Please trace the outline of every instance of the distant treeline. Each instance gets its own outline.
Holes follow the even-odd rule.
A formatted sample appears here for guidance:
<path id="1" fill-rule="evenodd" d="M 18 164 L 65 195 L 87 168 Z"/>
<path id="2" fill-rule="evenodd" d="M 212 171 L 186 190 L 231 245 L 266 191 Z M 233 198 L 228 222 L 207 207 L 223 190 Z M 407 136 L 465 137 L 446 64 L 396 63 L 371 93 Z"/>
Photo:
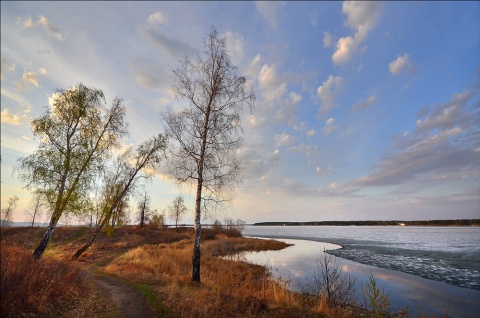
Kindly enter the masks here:
<path id="1" fill-rule="evenodd" d="M 400 225 L 411 226 L 480 226 L 480 219 L 458 219 L 456 220 L 430 220 L 408 221 L 390 220 L 392 221 L 322 221 L 300 222 L 259 222 L 252 225 L 256 226 L 396 226 Z"/>

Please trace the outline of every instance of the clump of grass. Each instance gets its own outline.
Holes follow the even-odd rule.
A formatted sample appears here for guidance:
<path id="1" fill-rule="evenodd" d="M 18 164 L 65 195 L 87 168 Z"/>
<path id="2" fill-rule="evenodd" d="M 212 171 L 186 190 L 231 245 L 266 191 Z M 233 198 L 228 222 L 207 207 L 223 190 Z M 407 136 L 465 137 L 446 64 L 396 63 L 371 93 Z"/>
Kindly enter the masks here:
<path id="1" fill-rule="evenodd" d="M 58 305 L 70 298 L 75 297 L 80 295 L 84 289 L 85 283 L 83 274 L 77 269 L 66 264 L 43 258 L 39 260 L 34 260 L 29 250 L 13 245 L 9 245 L 2 239 L 0 252 L 1 264 L 1 277 L 0 281 L 1 289 L 1 307 L 2 317 L 12 317 L 46 315 L 52 315 Z"/>

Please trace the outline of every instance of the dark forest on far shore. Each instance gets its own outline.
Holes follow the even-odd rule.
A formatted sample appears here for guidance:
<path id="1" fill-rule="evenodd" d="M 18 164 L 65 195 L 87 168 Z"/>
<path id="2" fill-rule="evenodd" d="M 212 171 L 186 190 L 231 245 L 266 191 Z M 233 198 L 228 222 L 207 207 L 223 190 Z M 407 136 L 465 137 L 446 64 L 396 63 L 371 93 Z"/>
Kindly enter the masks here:
<path id="1" fill-rule="evenodd" d="M 259 222 L 252 224 L 255 226 L 397 226 L 401 225 L 410 226 L 480 226 L 480 219 L 458 219 L 456 220 L 429 220 L 407 221 L 392 220 L 390 221 L 323 221 L 297 222 Z"/>

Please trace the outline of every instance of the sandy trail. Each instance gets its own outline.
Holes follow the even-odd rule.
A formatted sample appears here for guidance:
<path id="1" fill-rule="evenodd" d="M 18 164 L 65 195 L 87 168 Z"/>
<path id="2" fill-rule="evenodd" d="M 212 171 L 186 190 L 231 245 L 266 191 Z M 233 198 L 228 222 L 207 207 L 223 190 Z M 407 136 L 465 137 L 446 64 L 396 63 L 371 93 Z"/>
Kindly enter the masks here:
<path id="1" fill-rule="evenodd" d="M 107 276 L 96 276 L 92 275 L 93 282 L 99 287 L 102 292 L 111 302 L 114 305 L 119 309 L 120 313 L 119 317 L 133 317 L 146 318 L 155 317 L 151 309 L 144 296 L 133 286 L 119 279 Z"/>

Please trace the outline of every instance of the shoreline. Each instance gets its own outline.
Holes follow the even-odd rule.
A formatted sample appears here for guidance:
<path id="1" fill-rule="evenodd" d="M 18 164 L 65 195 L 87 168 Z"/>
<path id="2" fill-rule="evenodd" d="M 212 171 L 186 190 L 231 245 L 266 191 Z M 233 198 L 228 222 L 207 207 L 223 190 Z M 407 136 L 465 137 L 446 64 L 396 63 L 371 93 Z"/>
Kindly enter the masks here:
<path id="1" fill-rule="evenodd" d="M 396 271 L 407 274 L 413 275 L 421 278 L 448 284 L 457 287 L 480 291 L 480 256 L 473 252 L 469 253 L 459 252 L 458 253 L 437 251 L 433 252 L 385 247 L 380 246 L 375 242 L 360 240 L 333 238 L 318 238 L 289 235 L 256 235 L 255 233 L 254 237 L 274 239 L 281 239 L 302 240 L 339 245 L 340 249 L 326 250 L 327 253 L 337 257 L 368 266 L 373 266 L 384 269 Z M 427 254 L 431 254 L 429 259 L 422 259 L 422 267 L 418 267 L 415 262 L 409 262 L 409 260 L 418 260 Z M 452 266 L 446 266 L 444 262 L 449 262 L 463 269 L 463 271 Z M 403 257 L 401 262 L 392 262 L 392 259 L 399 256 Z M 438 270 L 438 262 L 441 262 L 444 267 L 442 272 Z M 476 274 L 473 278 L 465 279 L 470 275 Z M 469 263 L 470 267 L 466 266 L 465 263 Z M 477 267 L 472 269 L 473 265 Z M 457 278 L 461 275 L 461 279 Z"/>
<path id="2" fill-rule="evenodd" d="M 339 257 L 339 261 L 344 269 L 357 280 L 358 301 L 361 305 L 361 297 L 360 292 L 370 272 L 376 277 L 379 286 L 385 289 L 386 293 L 391 292 L 390 297 L 392 304 L 392 309 L 397 311 L 408 306 L 413 316 L 425 312 L 429 314 L 444 315 L 447 310 L 449 317 L 475 317 L 480 310 L 480 305 L 477 300 L 480 296 L 480 291 L 473 289 L 456 286 L 439 281 L 424 278 L 417 275 L 357 262 Z M 262 265 L 274 264 L 278 266 L 273 273 L 285 279 L 289 277 L 291 281 L 304 282 L 308 279 L 308 264 L 312 265 L 315 261 L 312 251 L 313 245 L 307 242 L 320 244 L 324 244 L 342 246 L 338 243 L 302 238 L 252 235 L 247 237 L 279 240 L 287 243 L 297 245 L 297 253 L 294 246 L 286 248 L 283 253 L 275 252 L 261 252 L 268 261 Z M 340 250 L 341 249 L 326 249 L 327 253 Z M 288 264 L 291 268 L 280 267 L 282 263 Z M 283 256 L 287 261 L 283 262 Z M 255 261 L 256 264 L 261 264 Z"/>
<path id="3" fill-rule="evenodd" d="M 468 226 L 480 226 L 480 219 L 455 219 L 453 220 L 416 220 L 412 221 L 396 220 L 386 220 L 380 221 L 376 220 L 354 221 L 318 221 L 296 222 L 257 222 L 250 225 L 254 226 L 401 226 L 399 227 L 408 226 L 431 226 L 435 227 L 437 226 L 441 227 L 450 226 L 459 227 Z"/>

